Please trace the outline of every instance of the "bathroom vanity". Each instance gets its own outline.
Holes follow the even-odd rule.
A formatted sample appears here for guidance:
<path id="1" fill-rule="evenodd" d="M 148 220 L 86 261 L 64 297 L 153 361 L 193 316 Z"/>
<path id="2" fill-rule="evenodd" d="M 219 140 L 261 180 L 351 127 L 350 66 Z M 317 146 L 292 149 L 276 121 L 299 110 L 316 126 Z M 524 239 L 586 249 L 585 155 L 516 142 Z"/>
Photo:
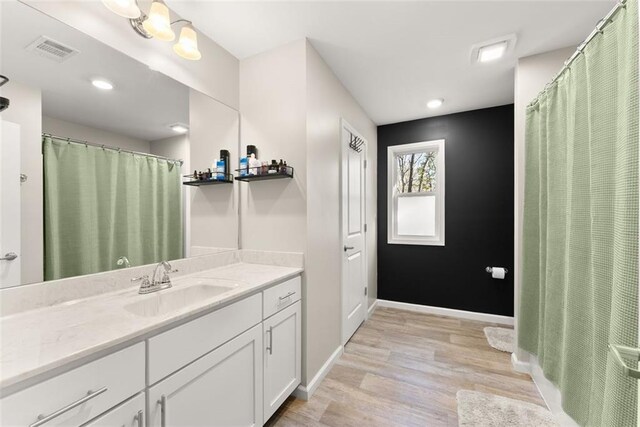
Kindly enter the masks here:
<path id="1" fill-rule="evenodd" d="M 147 295 L 140 295 L 136 287 L 7 316 L 0 320 L 3 337 L 1 353 L 1 425 L 6 426 L 72 425 L 105 426 L 262 426 L 301 382 L 301 268 L 240 262 L 190 274 L 173 280 L 173 288 Z"/>

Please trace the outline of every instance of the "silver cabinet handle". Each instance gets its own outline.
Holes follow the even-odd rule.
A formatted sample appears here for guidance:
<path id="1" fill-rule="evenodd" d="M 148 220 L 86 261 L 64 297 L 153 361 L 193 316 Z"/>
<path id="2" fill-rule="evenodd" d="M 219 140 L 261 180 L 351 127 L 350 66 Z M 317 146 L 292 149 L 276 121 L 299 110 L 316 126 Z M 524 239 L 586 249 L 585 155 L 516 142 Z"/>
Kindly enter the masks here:
<path id="1" fill-rule="evenodd" d="M 295 295 L 296 292 L 294 291 L 292 291 L 287 294 L 283 296 L 280 296 L 279 299 L 281 301 L 286 299 L 294 295 Z"/>
<path id="2" fill-rule="evenodd" d="M 84 397 L 48 415 L 39 415 L 36 422 L 32 423 L 29 427 L 38 427 L 67 412 L 107 391 L 107 387 L 105 386 L 94 392 L 90 390 L 87 395 Z"/>
<path id="3" fill-rule="evenodd" d="M 267 349 L 270 355 L 272 354 L 273 346 L 272 342 L 273 340 L 273 327 L 269 327 L 268 331 L 267 331 L 269 334 L 269 344 L 267 347 Z"/>
<path id="4" fill-rule="evenodd" d="M 354 249 L 354 246 L 346 246 L 345 244 L 344 249 L 345 253 L 346 251 Z"/>
<path id="5" fill-rule="evenodd" d="M 137 423 L 137 426 L 140 427 L 144 427 L 144 420 L 143 411 L 141 410 L 139 410 L 137 414 L 134 418 L 134 419 Z"/>
<path id="6" fill-rule="evenodd" d="M 4 260 L 9 261 L 15 260 L 19 256 L 15 253 L 13 252 L 9 252 L 5 254 L 4 257 L 0 258 L 0 260 Z"/>
<path id="7" fill-rule="evenodd" d="M 609 349 L 614 356 L 614 360 L 622 367 L 625 375 L 633 378 L 640 379 L 640 370 L 635 369 L 627 365 L 623 359 L 623 355 L 626 357 L 637 361 L 640 360 L 640 349 L 633 348 L 619 345 L 613 345 L 609 344 Z"/>
<path id="8" fill-rule="evenodd" d="M 167 409 L 167 399 L 165 395 L 162 395 L 159 401 L 157 402 L 160 404 L 161 408 L 161 427 L 166 427 Z"/>

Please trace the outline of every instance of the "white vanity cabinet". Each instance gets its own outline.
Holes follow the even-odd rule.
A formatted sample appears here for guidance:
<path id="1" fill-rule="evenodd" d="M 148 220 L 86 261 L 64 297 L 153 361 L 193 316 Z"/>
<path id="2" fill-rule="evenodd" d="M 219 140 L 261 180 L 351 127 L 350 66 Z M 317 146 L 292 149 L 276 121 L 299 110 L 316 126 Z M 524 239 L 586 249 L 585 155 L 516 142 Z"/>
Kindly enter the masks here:
<path id="1" fill-rule="evenodd" d="M 141 393 L 129 400 L 88 423 L 83 425 L 82 427 L 145 427 L 145 394 Z"/>
<path id="2" fill-rule="evenodd" d="M 145 384 L 145 345 L 141 342 L 134 345 L 81 366 L 1 399 L 0 404 L 0 426 L 79 426 L 104 413 L 134 395 L 144 390 Z"/>
<path id="3" fill-rule="evenodd" d="M 160 427 L 196 426 L 209 427 L 234 427 L 263 426 L 262 398 L 263 380 L 262 355 L 262 326 L 259 324 L 160 382 L 149 389 L 149 426 Z"/>
<path id="4" fill-rule="evenodd" d="M 139 338 L 138 342 L 0 399 L 0 426 L 162 427 L 261 427 L 301 382 L 301 277 L 297 276 L 206 313 L 158 333 Z"/>
<path id="5" fill-rule="evenodd" d="M 300 384 L 301 378 L 301 302 L 298 301 L 292 305 L 264 320 L 263 327 L 265 343 L 264 364 L 264 420 L 268 420 L 296 388 Z"/>

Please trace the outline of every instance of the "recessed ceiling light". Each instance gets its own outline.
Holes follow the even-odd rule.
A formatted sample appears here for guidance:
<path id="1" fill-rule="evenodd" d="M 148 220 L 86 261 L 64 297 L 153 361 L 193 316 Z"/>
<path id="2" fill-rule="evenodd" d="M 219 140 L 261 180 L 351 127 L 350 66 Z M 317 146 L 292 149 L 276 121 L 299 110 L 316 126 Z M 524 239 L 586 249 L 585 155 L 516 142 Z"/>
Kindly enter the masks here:
<path id="1" fill-rule="evenodd" d="M 111 90 L 114 88 L 113 84 L 106 80 L 102 79 L 93 79 L 91 82 L 93 86 L 102 90 Z"/>
<path id="2" fill-rule="evenodd" d="M 178 133 L 184 133 L 188 132 L 189 129 L 187 125 L 186 125 L 178 123 L 168 126 L 175 132 Z"/>
<path id="3" fill-rule="evenodd" d="M 508 45 L 508 41 L 502 41 L 500 42 L 485 46 L 479 48 L 478 53 L 478 61 L 483 63 L 493 61 L 502 58 L 506 52 Z"/>
<path id="4" fill-rule="evenodd" d="M 444 101 L 443 99 L 433 99 L 427 102 L 427 107 L 430 109 L 436 109 L 440 107 L 441 107 Z"/>

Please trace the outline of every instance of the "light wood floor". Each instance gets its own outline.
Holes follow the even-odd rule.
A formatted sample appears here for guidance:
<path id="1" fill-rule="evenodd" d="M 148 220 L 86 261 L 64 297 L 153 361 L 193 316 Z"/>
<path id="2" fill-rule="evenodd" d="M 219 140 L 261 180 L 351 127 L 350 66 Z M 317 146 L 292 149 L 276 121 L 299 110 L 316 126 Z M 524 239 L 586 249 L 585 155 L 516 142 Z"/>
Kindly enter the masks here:
<path id="1" fill-rule="evenodd" d="M 291 397 L 267 423 L 268 427 L 302 426 L 360 427 L 365 426 L 457 426 L 456 392 L 461 389 L 476 390 L 530 402 L 545 406 L 529 376 L 516 373 L 511 369 L 510 354 L 491 349 L 484 336 L 482 328 L 489 324 L 378 307 L 373 315 L 358 330 L 347 345 L 344 354 L 331 370 L 308 402 Z"/>

